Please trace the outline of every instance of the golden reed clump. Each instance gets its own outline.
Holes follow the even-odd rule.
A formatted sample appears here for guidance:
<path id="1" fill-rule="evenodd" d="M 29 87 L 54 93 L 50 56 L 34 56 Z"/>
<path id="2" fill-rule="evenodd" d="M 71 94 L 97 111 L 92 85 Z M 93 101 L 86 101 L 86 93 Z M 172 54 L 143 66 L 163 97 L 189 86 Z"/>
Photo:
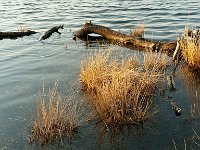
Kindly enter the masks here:
<path id="1" fill-rule="evenodd" d="M 154 114 L 156 111 L 149 111 L 150 106 L 152 102 L 153 95 L 157 84 L 161 80 L 163 76 L 163 72 L 167 65 L 167 57 L 164 57 L 159 54 L 152 53 L 144 54 L 144 63 L 142 64 L 139 62 L 135 55 L 124 60 L 117 60 L 112 58 L 112 51 L 100 51 L 96 54 L 90 54 L 89 57 L 82 61 L 81 64 L 80 77 L 83 88 L 83 92 L 89 94 L 91 98 L 86 102 L 90 104 L 91 108 L 96 114 L 99 120 L 104 122 L 108 126 L 118 126 L 132 124 L 136 124 L 144 121 L 148 117 Z"/>
<path id="2" fill-rule="evenodd" d="M 195 36 L 191 35 L 188 35 L 192 32 L 190 31 L 189 31 L 188 27 L 186 27 L 184 33 L 184 37 L 185 37 L 184 39 L 180 41 L 182 52 L 183 57 L 185 61 L 186 61 L 188 65 L 194 69 L 199 69 L 200 67 L 200 39 L 199 35 Z"/>
<path id="3" fill-rule="evenodd" d="M 141 24 L 136 25 L 134 29 L 132 30 L 131 31 L 130 35 L 134 37 L 140 37 L 140 38 L 144 37 L 144 24 L 143 23 Z"/>
<path id="4" fill-rule="evenodd" d="M 79 125 L 78 120 L 79 115 L 80 117 L 79 104 L 72 100 L 71 101 L 67 101 L 60 96 L 56 88 L 51 89 L 49 91 L 48 98 L 45 97 L 44 88 L 43 90 L 38 97 L 37 101 L 38 101 L 36 110 L 37 114 L 35 119 L 33 123 L 32 132 L 30 136 L 30 140 L 31 144 L 35 139 L 41 145 L 43 145 L 55 139 L 59 139 L 62 142 L 63 137 L 67 137 L 70 141 L 72 137 L 75 132 L 77 132 L 77 129 Z"/>

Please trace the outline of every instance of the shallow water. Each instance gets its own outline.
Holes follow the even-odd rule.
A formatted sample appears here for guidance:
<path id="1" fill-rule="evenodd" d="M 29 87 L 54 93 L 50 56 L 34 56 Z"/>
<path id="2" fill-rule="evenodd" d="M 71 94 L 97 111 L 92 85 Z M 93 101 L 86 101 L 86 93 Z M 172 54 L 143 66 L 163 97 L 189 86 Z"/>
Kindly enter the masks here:
<path id="1" fill-rule="evenodd" d="M 148 0 L 135 1 L 127 0 L 120 1 L 114 0 L 108 1 L 98 0 L 94 1 L 90 0 L 75 0 L 71 1 L 45 0 L 41 1 L 35 0 L 31 0 L 27 1 L 23 0 L 0 0 L 0 31 L 16 31 L 19 26 L 27 26 L 28 28 L 40 32 L 34 35 L 14 40 L 6 39 L 0 41 L 0 146 L 1 150 L 8 149 L 38 149 L 38 144 L 28 145 L 27 136 L 30 132 L 31 124 L 34 115 L 35 97 L 42 88 L 43 83 L 46 90 L 54 85 L 57 80 L 59 83 L 59 90 L 64 94 L 69 94 L 72 85 L 78 81 L 80 58 L 87 54 L 90 49 L 94 50 L 99 48 L 99 45 L 95 43 L 89 45 L 80 40 L 73 41 L 73 32 L 80 28 L 86 21 L 93 20 L 94 23 L 104 25 L 121 32 L 125 33 L 129 33 L 131 28 L 140 23 L 144 23 L 145 27 L 145 37 L 151 39 L 165 41 L 176 40 L 177 36 L 181 34 L 186 24 L 187 25 L 200 28 L 200 0 L 187 1 L 155 0 L 156 1 Z M 177 87 L 177 91 L 166 93 L 174 98 L 183 111 L 181 117 L 176 117 L 171 109 L 170 103 L 163 99 L 159 99 L 159 112 L 153 120 L 145 124 L 143 129 L 139 130 L 137 135 L 135 131 L 127 131 L 113 139 L 111 144 L 109 138 L 111 134 L 105 135 L 105 140 L 99 140 L 100 135 L 99 130 L 94 127 L 86 127 L 82 129 L 81 136 L 73 140 L 71 145 L 67 142 L 63 145 L 52 143 L 42 148 L 45 149 L 64 149 L 68 148 L 77 149 L 151 149 L 173 149 L 173 139 L 179 149 L 183 148 L 185 140 L 189 149 L 193 148 L 198 149 L 192 141 L 193 129 L 200 134 L 199 125 L 199 113 L 192 120 L 189 111 L 190 104 L 198 103 L 199 99 L 199 80 L 184 73 L 186 79 L 181 76 L 181 70 L 180 74 L 176 76 L 175 80 Z M 38 40 L 42 33 L 51 27 L 60 24 L 64 24 L 64 30 L 60 30 L 62 35 L 54 34 L 42 43 Z M 132 53 L 136 52 L 121 47 L 110 45 L 101 45 L 104 47 L 121 50 Z M 187 81 L 188 77 L 192 79 Z M 198 107 L 195 104 L 197 112 Z"/>

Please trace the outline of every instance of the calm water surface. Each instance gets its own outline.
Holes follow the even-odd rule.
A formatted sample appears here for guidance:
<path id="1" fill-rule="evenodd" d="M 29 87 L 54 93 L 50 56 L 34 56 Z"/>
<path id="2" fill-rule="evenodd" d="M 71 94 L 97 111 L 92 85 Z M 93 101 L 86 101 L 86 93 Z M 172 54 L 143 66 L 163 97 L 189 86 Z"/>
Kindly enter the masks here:
<path id="1" fill-rule="evenodd" d="M 112 0 L 108 1 L 102 0 L 70 0 L 66 1 L 50 0 L 25 0 L 0 0 L 0 31 L 16 31 L 19 26 L 26 26 L 32 30 L 40 32 L 32 36 L 21 38 L 14 40 L 6 39 L 0 41 L 0 149 L 39 149 L 38 145 L 28 145 L 27 136 L 30 132 L 32 119 L 34 115 L 35 97 L 41 89 L 44 83 L 47 90 L 57 81 L 59 82 L 59 90 L 64 94 L 68 94 L 73 84 L 78 81 L 80 58 L 87 54 L 90 49 L 96 49 L 100 46 L 94 43 L 89 45 L 80 40 L 74 41 L 72 33 L 83 25 L 88 20 L 93 20 L 94 23 L 104 25 L 121 32 L 125 33 L 129 33 L 131 28 L 140 23 L 145 23 L 145 35 L 147 38 L 165 41 L 176 40 L 177 36 L 181 34 L 185 25 L 200 28 L 200 0 L 187 1 L 183 0 L 178 1 L 164 0 L 139 0 L 135 1 L 127 0 Z M 179 149 L 183 148 L 185 140 L 189 149 L 199 149 L 192 143 L 193 129 L 200 134 L 198 109 L 197 104 L 199 100 L 199 80 L 197 76 L 194 80 L 190 75 L 191 80 L 187 81 L 188 76 L 182 76 L 181 70 L 176 77 L 177 91 L 169 94 L 176 100 L 179 106 L 183 109 L 183 113 L 181 117 L 176 117 L 173 112 L 169 103 L 165 100 L 159 100 L 159 107 L 160 111 L 152 121 L 145 124 L 143 129 L 136 133 L 135 131 L 124 131 L 124 133 L 110 140 L 111 135 L 105 135 L 105 140 L 100 140 L 99 130 L 88 126 L 81 130 L 81 136 L 73 140 L 71 145 L 67 142 L 62 145 L 51 143 L 41 149 L 67 149 L 65 148 L 77 149 L 173 149 L 173 139 Z M 42 43 L 37 40 L 43 32 L 55 25 L 65 24 L 61 35 L 54 34 Z M 131 53 L 135 52 L 127 49 L 111 45 L 104 46 Z M 196 108 L 197 115 L 192 119 L 189 109 L 191 105 Z"/>

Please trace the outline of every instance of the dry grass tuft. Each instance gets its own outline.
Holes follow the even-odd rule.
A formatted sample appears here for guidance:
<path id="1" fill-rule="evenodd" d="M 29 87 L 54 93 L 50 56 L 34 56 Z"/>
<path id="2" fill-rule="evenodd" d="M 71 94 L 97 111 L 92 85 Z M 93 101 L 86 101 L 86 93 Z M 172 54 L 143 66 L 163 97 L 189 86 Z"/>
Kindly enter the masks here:
<path id="1" fill-rule="evenodd" d="M 21 32 L 27 32 L 28 31 L 28 27 L 26 25 L 22 25 L 18 27 L 18 31 Z"/>
<path id="2" fill-rule="evenodd" d="M 144 24 L 140 24 L 138 25 L 132 30 L 131 31 L 130 35 L 134 37 L 144 37 Z"/>
<path id="3" fill-rule="evenodd" d="M 146 52 L 144 55 L 144 67 L 146 71 L 150 71 L 154 73 L 157 72 L 164 72 L 167 66 L 168 64 L 169 66 L 169 62 L 166 54 L 158 53 L 150 52 Z"/>
<path id="4" fill-rule="evenodd" d="M 38 98 L 39 102 L 40 101 L 37 105 L 37 114 L 34 122 L 33 123 L 32 134 L 30 137 L 30 141 L 33 142 L 34 140 L 38 141 L 40 145 L 43 145 L 55 139 L 59 139 L 62 143 L 62 139 L 66 136 L 70 141 L 75 132 L 76 132 L 79 125 L 78 118 L 80 115 L 80 107 L 77 102 L 63 100 L 61 96 L 59 94 L 56 87 L 51 90 L 49 90 L 48 99 L 45 98 L 44 88 L 43 90 L 40 94 Z"/>
<path id="5" fill-rule="evenodd" d="M 83 91 L 90 94 L 92 98 L 87 101 L 91 107 L 96 113 L 99 120 L 104 122 L 108 126 L 118 125 L 118 126 L 130 124 L 136 124 L 142 122 L 147 118 L 155 113 L 155 111 L 149 111 L 156 85 L 162 79 L 163 75 L 163 71 L 166 67 L 165 63 L 159 65 L 155 62 L 153 66 L 150 62 L 151 58 L 145 55 L 145 67 L 137 60 L 135 56 L 127 58 L 126 60 L 116 60 L 111 58 L 112 52 L 110 51 L 101 51 L 94 55 L 90 54 L 89 58 L 87 58 L 81 62 L 81 72 L 80 76 L 83 87 Z M 152 70 L 149 68 L 151 67 L 155 68 Z"/>
<path id="6" fill-rule="evenodd" d="M 184 36 L 185 38 L 180 42 L 181 46 L 182 52 L 183 57 L 188 64 L 190 66 L 194 69 L 196 69 L 200 68 L 200 43 L 199 45 L 200 41 L 200 37 L 196 36 L 189 36 L 190 31 L 189 31 L 187 27 L 186 27 L 184 32 Z"/>

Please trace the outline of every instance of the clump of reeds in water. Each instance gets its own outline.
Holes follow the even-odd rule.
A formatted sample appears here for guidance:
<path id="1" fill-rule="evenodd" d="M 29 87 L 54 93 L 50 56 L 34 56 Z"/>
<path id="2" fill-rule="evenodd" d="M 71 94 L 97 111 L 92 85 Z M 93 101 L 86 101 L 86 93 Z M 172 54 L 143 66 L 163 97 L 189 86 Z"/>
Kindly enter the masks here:
<path id="1" fill-rule="evenodd" d="M 193 34 L 191 30 L 190 32 L 186 26 L 184 33 L 184 39 L 180 41 L 182 52 L 183 57 L 189 66 L 193 68 L 194 69 L 199 69 L 200 67 L 200 38 L 198 34 Z"/>
<path id="2" fill-rule="evenodd" d="M 60 96 L 56 88 L 49 90 L 48 96 L 46 99 L 45 95 L 44 90 L 40 94 L 37 100 L 39 102 L 37 105 L 37 114 L 33 124 L 31 137 L 30 135 L 30 141 L 33 142 L 34 140 L 38 141 L 40 145 L 43 145 L 53 140 L 58 139 L 62 142 L 62 139 L 67 136 L 70 141 L 75 132 L 77 132 L 77 129 L 79 125 L 78 120 L 79 115 L 81 114 L 80 111 L 78 103 L 73 101 L 67 101 Z"/>
<path id="3" fill-rule="evenodd" d="M 152 102 L 153 95 L 155 91 L 156 85 L 161 81 L 163 76 L 163 72 L 167 65 L 167 61 L 166 56 L 162 58 L 159 63 L 160 54 L 155 54 L 149 53 L 149 55 L 143 54 L 145 55 L 144 64 L 139 62 L 135 55 L 131 56 L 124 60 L 116 60 L 111 57 L 112 53 L 111 51 L 101 51 L 96 54 L 90 54 L 90 56 L 81 62 L 81 71 L 80 76 L 83 87 L 83 91 L 90 94 L 92 98 L 88 102 L 91 106 L 92 110 L 94 110 L 99 120 L 104 122 L 108 126 L 118 126 L 132 124 L 137 124 L 144 121 L 147 118 L 155 113 L 155 111 L 150 111 L 150 107 Z"/>

